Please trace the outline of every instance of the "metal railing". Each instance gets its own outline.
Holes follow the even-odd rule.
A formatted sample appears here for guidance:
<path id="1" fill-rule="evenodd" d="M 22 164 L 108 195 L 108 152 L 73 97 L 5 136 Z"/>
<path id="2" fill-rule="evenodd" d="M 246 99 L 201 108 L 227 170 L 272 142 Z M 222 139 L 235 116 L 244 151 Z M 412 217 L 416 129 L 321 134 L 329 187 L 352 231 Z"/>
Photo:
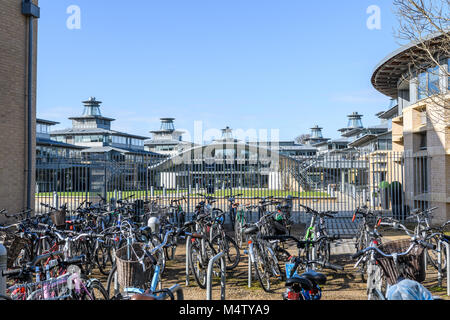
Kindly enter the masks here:
<path id="1" fill-rule="evenodd" d="M 189 218 L 193 212 L 197 203 L 205 199 L 199 194 L 208 194 L 218 199 L 214 206 L 228 213 L 229 207 L 228 197 L 234 195 L 238 203 L 257 204 L 260 197 L 292 198 L 292 217 L 294 221 L 302 221 L 306 216 L 301 205 L 306 205 L 320 211 L 330 210 L 339 212 L 347 218 L 358 207 L 366 205 L 373 209 L 389 212 L 398 219 L 404 220 L 411 209 L 429 207 L 430 196 L 429 191 L 429 158 L 426 154 L 414 155 L 389 151 L 378 151 L 370 154 L 356 153 L 328 154 L 297 159 L 281 156 L 274 160 L 250 157 L 243 159 L 236 158 L 230 161 L 217 158 L 200 157 L 181 162 L 172 159 L 150 158 L 136 162 L 124 161 L 85 160 L 74 158 L 61 158 L 38 161 L 36 171 L 36 211 L 47 210 L 39 206 L 40 202 L 62 205 L 67 204 L 69 209 L 76 209 L 82 201 L 98 202 L 98 193 L 109 201 L 122 197 L 132 196 L 131 201 L 156 201 L 163 205 L 169 205 L 172 199 L 185 197 L 184 210 Z"/>
<path id="2" fill-rule="evenodd" d="M 226 283 L 226 271 L 225 256 L 224 258 L 225 253 L 224 252 L 220 252 L 220 253 L 213 257 L 211 259 L 208 264 L 207 275 L 206 296 L 206 300 L 212 300 L 212 284 L 213 268 L 216 261 L 220 259 L 220 274 L 221 278 L 220 282 L 221 292 L 221 300 L 225 300 L 226 299 L 225 295 L 226 287 L 225 281 Z"/>

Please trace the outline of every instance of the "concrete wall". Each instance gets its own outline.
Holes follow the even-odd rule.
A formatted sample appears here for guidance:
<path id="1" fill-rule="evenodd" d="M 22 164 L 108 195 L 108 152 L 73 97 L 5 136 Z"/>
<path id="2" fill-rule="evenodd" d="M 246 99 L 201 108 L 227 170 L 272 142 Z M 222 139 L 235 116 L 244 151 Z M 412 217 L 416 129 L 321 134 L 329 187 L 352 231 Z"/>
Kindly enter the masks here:
<path id="1" fill-rule="evenodd" d="M 11 213 L 20 211 L 26 207 L 27 147 L 27 117 L 32 116 L 33 144 L 33 180 L 34 178 L 35 148 L 35 93 L 33 101 L 33 111 L 31 115 L 27 115 L 27 59 L 28 25 L 26 17 L 21 14 L 21 0 L 2 0 L 0 6 L 0 121 L 1 125 L 0 136 L 0 209 L 5 208 Z M 37 29 L 37 22 L 35 22 L 34 70 L 36 71 Z M 33 89 L 36 93 L 36 73 L 35 73 Z M 34 207 L 34 198 L 30 201 Z"/>
<path id="2" fill-rule="evenodd" d="M 432 100 L 428 99 L 419 101 L 419 102 L 403 110 L 403 120 L 402 124 L 396 131 L 401 129 L 404 137 L 403 144 L 404 151 L 408 153 L 412 159 L 409 163 L 416 163 L 422 154 L 427 153 L 429 157 L 428 183 L 429 187 L 428 193 L 422 195 L 415 193 L 415 186 L 422 177 L 417 177 L 416 169 L 409 168 L 410 175 L 407 174 L 407 180 L 406 191 L 410 201 L 428 201 L 430 207 L 438 207 L 433 216 L 433 223 L 440 224 L 450 219 L 450 214 L 449 210 L 450 206 L 450 134 L 449 129 L 444 122 L 436 118 L 437 113 L 436 108 L 442 108 L 435 105 Z M 426 134 L 427 151 L 420 151 L 420 134 Z M 425 119 L 422 115 L 423 111 L 429 115 Z M 448 110 L 446 115 L 442 114 L 443 117 L 448 119 Z M 408 176 L 414 178 L 408 180 Z"/>

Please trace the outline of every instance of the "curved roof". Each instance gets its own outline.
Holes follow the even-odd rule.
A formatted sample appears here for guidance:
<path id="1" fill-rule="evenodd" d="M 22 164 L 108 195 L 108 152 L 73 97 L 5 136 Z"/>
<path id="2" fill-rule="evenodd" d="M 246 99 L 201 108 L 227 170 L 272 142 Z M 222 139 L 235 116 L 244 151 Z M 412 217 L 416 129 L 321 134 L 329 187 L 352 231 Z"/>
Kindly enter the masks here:
<path id="1" fill-rule="evenodd" d="M 290 156 L 281 154 L 281 153 L 272 149 L 267 148 L 260 146 L 255 145 L 251 145 L 246 143 L 229 141 L 228 143 L 224 143 L 214 142 L 208 145 L 196 146 L 183 151 L 182 153 L 172 156 L 150 167 L 153 169 L 158 167 L 169 166 L 177 159 L 181 159 L 188 155 L 193 156 L 195 161 L 200 160 L 208 160 L 211 158 L 204 157 L 203 153 L 199 154 L 202 156 L 199 159 L 195 158 L 197 155 L 197 150 L 202 150 L 207 148 L 214 149 L 220 149 L 232 147 L 239 147 L 253 151 L 256 149 L 259 154 L 262 149 L 267 156 L 266 160 L 270 157 L 272 152 L 277 154 L 279 159 L 284 159 L 298 163 L 298 160 Z M 227 159 L 226 157 L 222 158 L 213 158 L 216 160 Z M 243 158 L 238 157 L 237 160 L 243 160 Z"/>
<path id="2" fill-rule="evenodd" d="M 404 73 L 408 71 L 408 66 L 411 60 L 411 55 L 416 54 L 420 50 L 418 44 L 425 42 L 432 41 L 437 44 L 440 43 L 441 38 L 445 36 L 441 34 L 435 34 L 424 37 L 423 41 L 418 41 L 412 42 L 397 49 L 386 57 L 376 66 L 371 79 L 372 85 L 380 92 L 392 98 L 397 98 L 398 93 L 397 86 L 399 81 Z"/>

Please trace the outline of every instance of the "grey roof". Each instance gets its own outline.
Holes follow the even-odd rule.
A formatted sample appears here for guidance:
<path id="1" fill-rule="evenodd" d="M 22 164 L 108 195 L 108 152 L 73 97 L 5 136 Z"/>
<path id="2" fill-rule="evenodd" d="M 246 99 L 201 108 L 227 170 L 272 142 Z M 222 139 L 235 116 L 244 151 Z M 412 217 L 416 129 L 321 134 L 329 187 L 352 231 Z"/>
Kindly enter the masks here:
<path id="1" fill-rule="evenodd" d="M 92 119 L 99 119 L 111 121 L 115 121 L 115 119 L 102 116 L 84 115 L 86 116 L 81 115 L 83 116 L 76 116 L 67 118 L 70 120 L 75 120 Z"/>
<path id="2" fill-rule="evenodd" d="M 317 149 L 313 146 L 299 145 L 295 145 L 297 146 L 285 146 L 273 147 L 275 149 L 282 150 L 280 151 L 289 150 L 309 150 L 313 151 Z"/>
<path id="3" fill-rule="evenodd" d="M 397 115 L 398 113 L 398 104 L 388 110 L 380 112 L 376 116 L 381 119 L 390 119 Z"/>
<path id="4" fill-rule="evenodd" d="M 56 141 L 49 139 L 42 138 L 40 137 L 36 137 L 36 145 L 39 146 L 39 145 L 52 146 L 66 148 L 79 149 L 83 149 L 84 147 L 74 145 Z"/>
<path id="5" fill-rule="evenodd" d="M 144 141 L 144 145 L 172 145 L 187 144 L 192 145 L 192 143 L 191 142 L 175 140 L 176 139 L 158 140 L 149 139 Z"/>
<path id="6" fill-rule="evenodd" d="M 74 128 L 70 128 L 68 129 L 51 131 L 51 136 L 58 135 L 69 135 L 67 134 L 73 135 L 94 134 L 108 134 L 124 136 L 143 140 L 144 139 L 148 139 L 149 137 L 140 136 L 121 132 L 113 130 L 109 130 L 101 128 L 90 128 L 82 129 Z"/>
<path id="7" fill-rule="evenodd" d="M 151 155 L 160 156 L 162 155 L 156 153 L 143 150 L 131 149 L 125 149 L 114 147 L 108 146 L 105 146 L 101 147 L 93 147 L 82 150 L 82 153 L 105 153 L 113 151 L 120 152 L 118 153 L 136 154 Z"/>
<path id="8" fill-rule="evenodd" d="M 58 122 L 56 122 L 48 120 L 37 118 L 36 121 L 36 123 L 40 123 L 50 125 L 56 125 L 60 123 Z"/>
<path id="9" fill-rule="evenodd" d="M 358 146 L 360 145 L 376 139 L 382 136 L 389 134 L 393 133 L 392 132 L 391 130 L 386 130 L 388 131 L 378 134 L 368 134 L 364 135 L 361 137 L 350 143 L 349 142 L 349 146 L 353 147 Z"/>

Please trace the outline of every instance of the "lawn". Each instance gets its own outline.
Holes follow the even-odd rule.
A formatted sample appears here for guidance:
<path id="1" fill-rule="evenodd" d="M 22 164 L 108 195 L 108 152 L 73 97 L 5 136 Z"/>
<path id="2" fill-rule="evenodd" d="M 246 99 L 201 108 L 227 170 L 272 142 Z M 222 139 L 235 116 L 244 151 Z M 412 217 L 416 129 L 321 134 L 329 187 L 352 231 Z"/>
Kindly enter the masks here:
<path id="1" fill-rule="evenodd" d="M 241 195 L 238 197 L 251 198 L 256 198 L 269 197 L 284 198 L 290 195 L 294 198 L 325 198 L 329 197 L 329 194 L 325 192 L 313 191 L 304 192 L 279 190 L 259 189 L 235 189 L 232 191 L 228 190 L 218 190 L 212 194 L 208 194 L 200 189 L 199 193 L 219 198 L 226 197 L 233 195 Z M 76 192 L 58 192 L 58 197 L 70 197 L 89 198 L 96 195 L 94 193 Z M 144 198 L 146 195 L 151 196 L 150 190 L 146 193 L 145 189 L 138 191 L 122 191 L 122 198 L 126 198 L 132 196 L 135 198 Z M 48 192 L 46 193 L 37 193 L 36 198 L 49 198 L 53 197 L 53 192 Z M 188 196 L 188 190 L 184 189 L 180 189 L 178 192 L 179 196 Z M 153 196 L 161 196 L 164 194 L 163 190 L 153 190 Z M 165 190 L 166 195 L 177 195 L 177 190 Z M 199 196 L 197 192 L 191 190 L 190 198 L 191 197 Z M 110 199 L 114 196 L 114 192 L 107 192 L 107 198 Z"/>

